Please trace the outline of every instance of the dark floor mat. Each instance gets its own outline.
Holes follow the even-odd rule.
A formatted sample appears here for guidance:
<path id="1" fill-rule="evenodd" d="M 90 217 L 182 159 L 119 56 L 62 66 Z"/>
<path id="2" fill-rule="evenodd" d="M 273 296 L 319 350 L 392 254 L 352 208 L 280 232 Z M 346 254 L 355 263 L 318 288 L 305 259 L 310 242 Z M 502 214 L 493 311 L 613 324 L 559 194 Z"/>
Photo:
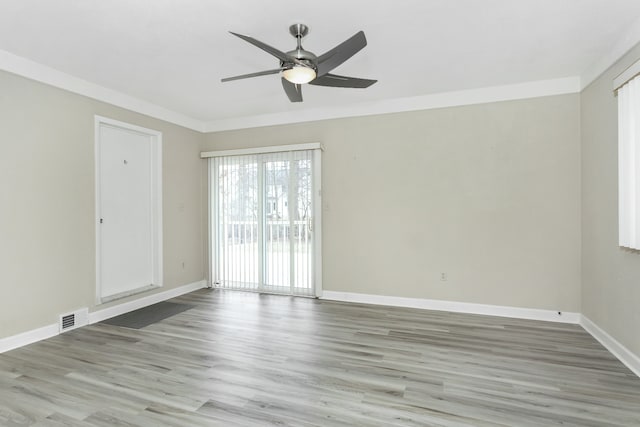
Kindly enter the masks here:
<path id="1" fill-rule="evenodd" d="M 110 325 L 119 326 L 136 329 L 140 329 L 157 322 L 190 309 L 195 305 L 166 302 L 161 302 L 128 313 L 105 320 L 102 322 Z"/>

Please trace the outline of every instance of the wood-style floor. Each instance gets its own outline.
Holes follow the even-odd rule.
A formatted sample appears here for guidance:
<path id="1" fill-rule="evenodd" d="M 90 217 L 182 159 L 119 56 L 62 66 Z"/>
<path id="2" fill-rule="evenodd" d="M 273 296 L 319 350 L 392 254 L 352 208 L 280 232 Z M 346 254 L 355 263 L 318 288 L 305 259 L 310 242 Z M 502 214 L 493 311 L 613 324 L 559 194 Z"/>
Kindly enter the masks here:
<path id="1" fill-rule="evenodd" d="M 303 426 L 608 426 L 613 425 L 640 426 L 640 380 L 579 326 L 472 315 L 342 303 L 288 297 L 202 290 L 171 300 L 197 307 L 139 330 L 101 324 L 92 325 L 0 355 L 0 425 L 5 426 Z"/>

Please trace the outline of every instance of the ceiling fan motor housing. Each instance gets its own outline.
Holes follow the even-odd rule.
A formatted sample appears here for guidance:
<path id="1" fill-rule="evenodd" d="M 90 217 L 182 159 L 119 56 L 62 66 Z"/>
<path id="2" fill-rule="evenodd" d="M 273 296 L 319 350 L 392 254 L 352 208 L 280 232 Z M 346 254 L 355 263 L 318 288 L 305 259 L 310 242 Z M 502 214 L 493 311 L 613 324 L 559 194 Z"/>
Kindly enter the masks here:
<path id="1" fill-rule="evenodd" d="M 285 53 L 299 60 L 305 64 L 309 67 L 316 69 L 317 68 L 316 64 L 317 56 L 310 52 L 303 49 L 296 49 Z M 284 66 L 293 66 L 293 64 L 289 63 L 282 62 L 281 65 Z"/>

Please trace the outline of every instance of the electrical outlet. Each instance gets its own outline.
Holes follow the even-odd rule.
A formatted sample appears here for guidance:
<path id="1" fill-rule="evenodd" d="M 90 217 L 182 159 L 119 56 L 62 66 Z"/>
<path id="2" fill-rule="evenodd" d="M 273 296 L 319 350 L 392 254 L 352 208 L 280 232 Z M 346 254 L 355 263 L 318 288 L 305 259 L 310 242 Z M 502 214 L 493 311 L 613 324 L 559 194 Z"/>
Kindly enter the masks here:
<path id="1" fill-rule="evenodd" d="M 447 281 L 447 274 L 448 273 L 444 272 L 442 273 L 441 273 L 440 277 L 440 281 Z"/>

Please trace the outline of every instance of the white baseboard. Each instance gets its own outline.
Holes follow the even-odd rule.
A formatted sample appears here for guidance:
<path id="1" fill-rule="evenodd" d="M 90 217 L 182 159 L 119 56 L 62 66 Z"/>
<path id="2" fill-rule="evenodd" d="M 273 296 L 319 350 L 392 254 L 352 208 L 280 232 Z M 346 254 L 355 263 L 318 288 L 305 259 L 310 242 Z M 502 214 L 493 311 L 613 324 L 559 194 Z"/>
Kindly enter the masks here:
<path id="1" fill-rule="evenodd" d="M 55 336 L 59 334 L 59 325 L 56 323 L 43 327 L 0 339 L 0 353 L 8 351 L 42 340 Z"/>
<path id="2" fill-rule="evenodd" d="M 640 378 L 640 358 L 615 339 L 585 316 L 581 315 L 580 325 L 598 341 L 610 352 Z"/>
<path id="3" fill-rule="evenodd" d="M 90 313 L 88 317 L 88 323 L 91 324 L 144 307 L 179 296 L 206 287 L 207 285 L 206 280 L 200 281 L 178 287 L 167 291 L 154 294 L 132 301 Z M 58 335 L 60 333 L 59 324 L 55 323 L 43 327 L 0 339 L 0 353 L 15 349 L 30 344 Z"/>
<path id="4" fill-rule="evenodd" d="M 157 293 L 131 301 L 89 313 L 89 324 L 97 323 L 110 318 L 136 310 L 144 307 L 189 293 L 207 287 L 206 279 L 162 292 Z"/>
<path id="5" fill-rule="evenodd" d="M 561 312 L 550 310 L 480 304 L 450 301 L 378 295 L 329 291 L 323 291 L 321 299 L 349 302 L 424 309 L 472 314 L 478 314 L 534 320 L 539 320 L 575 324 L 580 323 L 580 314 L 573 312 Z"/>

